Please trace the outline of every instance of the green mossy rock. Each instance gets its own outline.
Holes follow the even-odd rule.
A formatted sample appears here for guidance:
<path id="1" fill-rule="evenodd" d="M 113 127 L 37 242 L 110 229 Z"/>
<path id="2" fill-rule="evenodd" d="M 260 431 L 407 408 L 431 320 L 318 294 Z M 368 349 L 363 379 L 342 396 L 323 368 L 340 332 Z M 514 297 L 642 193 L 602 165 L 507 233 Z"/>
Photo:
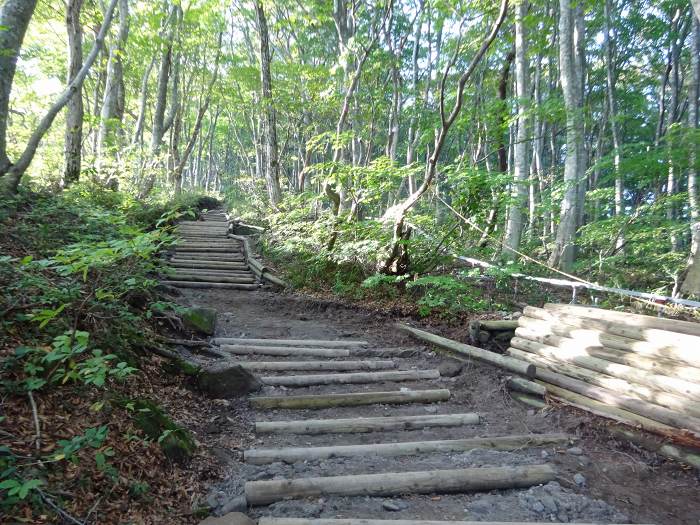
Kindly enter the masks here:
<path id="1" fill-rule="evenodd" d="M 186 309 L 186 310 L 182 315 L 183 322 L 187 328 L 208 335 L 214 335 L 217 317 L 217 311 L 212 308 L 192 306 Z"/>
<path id="2" fill-rule="evenodd" d="M 141 429 L 147 437 L 157 441 L 161 438 L 160 445 L 166 457 L 172 461 L 183 462 L 189 459 L 196 450 L 196 445 L 189 431 L 173 422 L 157 404 L 149 400 L 139 399 L 128 401 L 134 405 L 134 419 L 137 427 Z M 160 437 L 167 433 L 166 437 Z"/>

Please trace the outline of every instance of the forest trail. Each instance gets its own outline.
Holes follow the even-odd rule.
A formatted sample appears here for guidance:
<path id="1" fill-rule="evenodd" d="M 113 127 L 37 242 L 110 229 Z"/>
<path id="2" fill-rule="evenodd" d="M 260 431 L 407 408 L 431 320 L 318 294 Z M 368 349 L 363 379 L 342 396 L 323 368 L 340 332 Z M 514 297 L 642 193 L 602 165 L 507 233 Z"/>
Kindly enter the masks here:
<path id="1" fill-rule="evenodd" d="M 228 237 L 228 222 L 224 213 L 217 211 L 211 211 L 203 215 L 203 221 L 184 221 L 179 223 L 177 230 L 179 240 L 167 261 L 173 271 L 163 283 L 182 288 L 215 288 L 253 290 L 257 288 L 256 280 L 247 263 L 245 254 L 240 241 Z"/>
<path id="2" fill-rule="evenodd" d="M 323 517 L 322 525 L 347 525 L 356 519 L 545 523 L 685 523 L 685 509 L 693 499 L 670 473 L 661 473 L 665 503 L 652 510 L 619 502 L 645 501 L 659 487 L 640 475 L 631 483 L 628 474 L 639 471 L 640 461 L 622 459 L 614 450 L 575 437 L 586 424 L 580 416 L 566 419 L 551 410 L 534 411 L 514 403 L 504 391 L 499 371 L 473 362 L 460 361 L 418 345 L 395 332 L 381 314 L 363 312 L 294 295 L 275 293 L 252 283 L 194 280 L 190 274 L 168 282 L 183 289 L 184 301 L 218 310 L 217 332 L 211 342 L 223 354 L 254 373 L 263 385 L 261 391 L 231 403 L 231 412 L 242 416 L 243 426 L 220 431 L 241 433 L 241 451 L 228 451 L 227 477 L 208 497 L 217 514 L 242 510 L 265 525 L 302 525 Z M 239 260 L 204 262 L 207 273 L 218 264 L 239 264 L 238 272 L 247 272 L 239 246 L 230 243 L 220 252 L 187 252 L 207 259 L 210 253 Z M 228 243 L 215 212 L 205 216 L 207 240 Z M 199 268 L 196 258 L 188 254 L 190 268 Z M 183 244 L 178 244 L 175 261 Z"/>

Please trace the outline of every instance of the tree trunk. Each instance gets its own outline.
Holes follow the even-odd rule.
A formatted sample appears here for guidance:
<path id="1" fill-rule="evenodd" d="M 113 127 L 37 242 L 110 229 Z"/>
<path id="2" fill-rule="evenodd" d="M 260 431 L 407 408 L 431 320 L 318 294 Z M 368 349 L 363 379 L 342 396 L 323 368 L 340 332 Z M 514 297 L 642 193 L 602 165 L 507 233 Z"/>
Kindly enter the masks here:
<path id="1" fill-rule="evenodd" d="M 148 91 L 149 79 L 157 57 L 154 55 L 144 72 L 141 83 L 139 103 L 139 111 L 135 126 L 135 130 L 132 140 L 132 144 L 142 146 L 143 144 L 143 135 L 145 126 L 146 110 L 148 99 Z"/>
<path id="2" fill-rule="evenodd" d="M 488 34 L 466 69 L 460 77 L 455 92 L 455 102 L 448 115 L 445 111 L 445 81 L 450 68 L 456 60 L 457 56 L 453 56 L 442 77 L 439 105 L 441 122 L 441 127 L 436 136 L 434 151 L 428 160 L 425 179 L 419 188 L 394 209 L 394 220 L 392 238 L 387 257 L 382 266 L 382 273 L 402 273 L 406 270 L 405 266 L 407 257 L 405 242 L 410 234 L 410 228 L 405 227 L 406 214 L 419 200 L 424 193 L 431 187 L 437 173 L 437 165 L 449 130 L 461 111 L 464 100 L 464 89 L 479 63 L 490 47 L 496 36 L 507 14 L 508 0 L 502 0 L 499 12 Z"/>
<path id="3" fill-rule="evenodd" d="M 691 252 L 687 269 L 683 276 L 680 291 L 685 294 L 695 296 L 700 296 L 700 205 L 698 201 L 697 160 L 698 99 L 700 95 L 700 23 L 698 19 L 700 11 L 700 0 L 692 0 L 695 11 L 692 22 L 691 67 L 691 83 L 689 89 L 688 124 L 691 135 L 689 156 L 688 187 L 689 210 L 691 226 Z"/>
<path id="4" fill-rule="evenodd" d="M 10 95 L 19 54 L 26 31 L 37 3 L 37 0 L 5 0 L 0 6 L 0 50 L 3 50 L 0 54 L 0 178 L 4 178 L 12 165 L 7 155 L 7 129 L 9 121 L 9 109 Z"/>
<path id="5" fill-rule="evenodd" d="M 81 170 L 84 109 L 81 87 L 67 104 L 64 155 L 64 168 L 61 186 L 65 187 L 79 180 Z M 80 21 L 80 15 L 82 8 L 83 0 L 69 0 L 66 6 L 66 22 L 68 41 L 68 74 L 67 83 L 71 82 L 77 75 L 82 67 L 83 59 L 82 43 L 83 39 L 83 33 Z"/>
<path id="6" fill-rule="evenodd" d="M 261 0 L 256 0 L 255 4 L 260 40 L 260 52 L 262 99 L 263 109 L 265 116 L 265 143 L 266 155 L 265 176 L 270 204 L 276 208 L 282 198 L 279 177 L 279 167 L 276 116 L 272 92 L 272 86 L 268 28 L 265 14 Z"/>
<path id="7" fill-rule="evenodd" d="M 561 204 L 560 217 L 554 246 L 548 263 L 565 271 L 571 271 L 575 258 L 574 244 L 580 205 L 578 187 L 581 177 L 580 169 L 582 164 L 580 158 L 583 152 L 583 117 L 579 73 L 576 67 L 574 37 L 575 28 L 572 5 L 569 0 L 560 0 L 559 43 L 560 75 L 566 111 L 566 142 L 567 146 L 564 170 L 564 197 Z"/>
<path id="8" fill-rule="evenodd" d="M 116 135 L 121 132 L 121 128 L 124 111 L 124 79 L 122 59 L 129 31 L 129 23 L 128 0 L 119 0 L 119 29 L 117 37 L 110 48 L 108 62 L 107 73 L 100 117 L 100 123 L 98 143 L 98 172 L 101 167 L 101 161 L 117 147 Z"/>
<path id="9" fill-rule="evenodd" d="M 514 178 L 510 204 L 508 210 L 508 218 L 505 235 L 503 255 L 509 257 L 516 257 L 515 251 L 519 249 L 523 225 L 523 210 L 528 198 L 528 190 L 527 186 L 528 176 L 527 145 L 527 114 L 529 90 L 527 84 L 529 69 L 526 53 L 526 38 L 524 18 L 526 17 L 528 9 L 527 0 L 521 0 L 516 7 L 515 20 L 515 65 L 516 91 L 518 102 L 518 112 L 517 129 L 514 148 Z"/>
<path id="10" fill-rule="evenodd" d="M 606 58 L 606 89 L 609 119 L 613 144 L 613 157 L 614 185 L 614 207 L 616 216 L 621 217 L 624 213 L 623 201 L 624 197 L 624 186 L 623 175 L 621 171 L 621 142 L 617 118 L 617 108 L 614 65 L 612 45 L 610 40 L 614 25 L 612 20 L 613 0 L 605 0 L 605 9 L 604 45 Z M 621 229 L 616 242 L 616 250 L 621 250 L 625 242 L 624 233 Z"/>
<path id="11" fill-rule="evenodd" d="M 0 193 L 16 193 L 17 189 L 22 177 L 32 161 L 42 139 L 53 123 L 59 113 L 80 88 L 92 65 L 96 59 L 112 20 L 114 9 L 118 0 L 113 0 L 108 8 L 92 49 L 83 66 L 76 76 L 45 114 L 31 135 L 23 152 L 15 164 L 9 166 L 4 172 L 0 170 L 0 184 L 3 188 Z M 6 2 L 0 12 L 0 26 L 9 27 L 5 23 L 20 23 L 18 15 L 24 9 L 18 9 L 14 2 Z M 5 78 L 1 75 L 5 53 L 1 53 L 0 66 L 0 74 L 1 82 L 5 82 Z M 4 17 L 10 5 L 11 16 Z M 0 121 L 2 121 L 2 104 L 0 99 Z M 10 31 L 3 31 L 1 35 L 16 32 Z M 12 74 L 16 62 L 12 60 Z M 4 134 L 0 146 L 5 144 Z M 28 13 L 27 23 L 32 14 Z M 0 40 L 0 46 L 4 42 Z M 12 12 L 12 7 L 16 8 Z"/>

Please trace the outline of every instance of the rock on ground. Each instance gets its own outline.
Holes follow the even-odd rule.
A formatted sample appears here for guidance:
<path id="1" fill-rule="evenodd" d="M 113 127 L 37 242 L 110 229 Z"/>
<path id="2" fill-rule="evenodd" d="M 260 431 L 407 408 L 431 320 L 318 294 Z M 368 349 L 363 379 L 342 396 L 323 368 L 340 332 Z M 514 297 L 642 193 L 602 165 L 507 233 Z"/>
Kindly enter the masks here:
<path id="1" fill-rule="evenodd" d="M 223 362 L 221 363 L 216 363 L 201 369 L 197 379 L 199 388 L 207 395 L 214 398 L 226 398 L 239 397 L 258 390 L 263 386 L 257 377 L 238 365 L 230 363 Z"/>

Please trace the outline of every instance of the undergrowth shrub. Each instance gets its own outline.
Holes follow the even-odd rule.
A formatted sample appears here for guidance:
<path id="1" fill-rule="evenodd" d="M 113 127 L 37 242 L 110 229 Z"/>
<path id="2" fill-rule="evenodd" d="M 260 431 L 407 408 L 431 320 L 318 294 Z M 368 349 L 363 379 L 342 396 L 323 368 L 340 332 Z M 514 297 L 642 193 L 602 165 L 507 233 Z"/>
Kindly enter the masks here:
<path id="1" fill-rule="evenodd" d="M 110 434 L 112 410 L 107 411 L 109 391 L 139 372 L 139 349 L 147 345 L 152 330 L 149 325 L 177 307 L 158 297 L 156 275 L 160 268 L 158 253 L 173 241 L 172 226 L 178 219 L 196 217 L 201 210 L 219 205 L 216 200 L 204 195 L 183 195 L 175 201 L 143 204 L 126 194 L 83 183 L 75 185 L 58 195 L 24 192 L 13 198 L 0 201 L 0 313 L 0 396 L 25 404 L 40 399 L 51 400 L 55 395 L 95 400 L 90 407 L 92 426 L 86 421 L 72 422 L 73 435 L 51 440 L 45 433 L 42 437 L 42 448 L 27 456 L 27 451 L 5 446 L 0 447 L 0 514 L 11 513 L 19 506 L 27 503 L 39 509 L 46 504 L 50 485 L 71 479 L 63 474 L 71 464 L 80 464 L 102 473 L 104 483 L 120 484 L 121 475 L 112 459 L 115 441 L 121 436 Z M 0 419 L 0 428 L 5 434 L 13 432 L 12 422 Z"/>

